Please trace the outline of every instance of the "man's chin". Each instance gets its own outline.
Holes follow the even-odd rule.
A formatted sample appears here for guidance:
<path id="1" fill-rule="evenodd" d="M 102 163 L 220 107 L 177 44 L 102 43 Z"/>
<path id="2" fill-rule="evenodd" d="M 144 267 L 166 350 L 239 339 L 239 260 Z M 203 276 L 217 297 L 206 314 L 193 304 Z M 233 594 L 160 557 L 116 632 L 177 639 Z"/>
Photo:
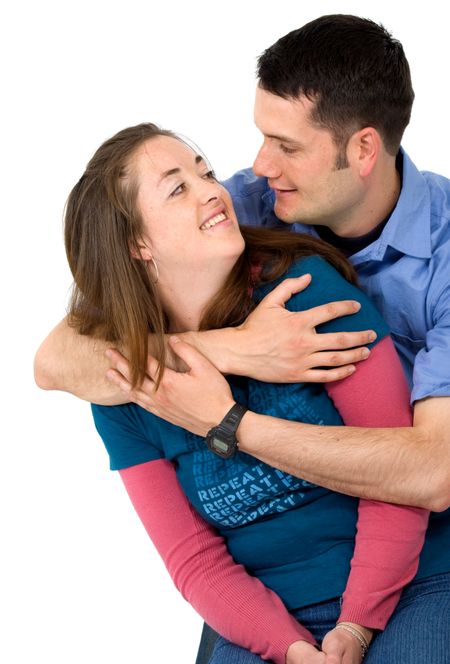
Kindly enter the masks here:
<path id="1" fill-rule="evenodd" d="M 289 210 L 284 206 L 280 204 L 275 203 L 274 207 L 274 211 L 277 218 L 284 222 L 288 224 L 292 224 L 298 221 L 300 216 L 296 210 Z"/>

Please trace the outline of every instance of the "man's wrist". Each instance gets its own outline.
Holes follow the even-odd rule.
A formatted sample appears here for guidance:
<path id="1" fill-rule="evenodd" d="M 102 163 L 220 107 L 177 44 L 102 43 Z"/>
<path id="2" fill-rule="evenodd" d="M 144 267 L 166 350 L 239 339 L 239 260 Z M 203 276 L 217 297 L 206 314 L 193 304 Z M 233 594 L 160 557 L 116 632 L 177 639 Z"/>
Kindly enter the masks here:
<path id="1" fill-rule="evenodd" d="M 244 359 L 241 343 L 242 340 L 239 334 L 239 328 L 228 327 L 219 330 L 197 331 L 191 331 L 183 333 L 179 335 L 184 341 L 192 345 L 201 353 L 223 374 L 245 375 L 242 364 Z"/>

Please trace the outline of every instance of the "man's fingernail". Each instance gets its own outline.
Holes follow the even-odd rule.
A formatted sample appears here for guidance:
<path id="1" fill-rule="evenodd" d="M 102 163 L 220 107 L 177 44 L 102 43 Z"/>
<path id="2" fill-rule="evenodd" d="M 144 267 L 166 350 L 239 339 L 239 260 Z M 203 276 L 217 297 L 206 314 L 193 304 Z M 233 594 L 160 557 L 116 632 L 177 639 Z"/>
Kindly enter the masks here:
<path id="1" fill-rule="evenodd" d="M 181 340 L 176 336 L 171 336 L 170 339 L 172 343 L 177 343 Z"/>
<path id="2" fill-rule="evenodd" d="M 355 311 L 359 311 L 361 307 L 361 303 L 356 301 L 354 301 L 353 306 L 353 307 Z"/>
<path id="3" fill-rule="evenodd" d="M 112 353 L 110 349 L 107 349 L 105 352 L 106 357 L 110 359 L 111 359 L 112 355 Z"/>

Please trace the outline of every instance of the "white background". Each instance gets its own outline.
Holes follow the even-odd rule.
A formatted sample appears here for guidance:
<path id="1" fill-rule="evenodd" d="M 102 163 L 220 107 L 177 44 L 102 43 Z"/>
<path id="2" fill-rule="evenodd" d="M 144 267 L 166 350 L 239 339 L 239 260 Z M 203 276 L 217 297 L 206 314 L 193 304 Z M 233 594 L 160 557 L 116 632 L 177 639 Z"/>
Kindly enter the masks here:
<path id="1" fill-rule="evenodd" d="M 355 13 L 380 21 L 403 42 L 411 67 L 417 97 L 404 145 L 419 167 L 450 175 L 448 128 L 449 91 L 448 76 L 448 25 L 444 18 L 444 2 L 413 3 L 324 1 L 311 3 L 256 0 L 180 2 L 95 0 L 16 2 L 3 9 L 1 20 L 1 181 L 2 186 L 1 309 L 2 463 L 1 499 L 0 660 L 6 664 L 41 662 L 59 664 L 194 662 L 202 621 L 178 595 L 130 505 L 117 476 L 109 471 L 107 457 L 91 421 L 89 406 L 66 394 L 42 392 L 33 385 L 32 366 L 34 352 L 50 328 L 63 316 L 70 282 L 62 241 L 62 211 L 66 197 L 97 145 L 117 130 L 142 121 L 153 121 L 191 137 L 202 147 L 222 177 L 250 164 L 260 141 L 251 121 L 256 56 L 283 34 L 324 13 Z"/>

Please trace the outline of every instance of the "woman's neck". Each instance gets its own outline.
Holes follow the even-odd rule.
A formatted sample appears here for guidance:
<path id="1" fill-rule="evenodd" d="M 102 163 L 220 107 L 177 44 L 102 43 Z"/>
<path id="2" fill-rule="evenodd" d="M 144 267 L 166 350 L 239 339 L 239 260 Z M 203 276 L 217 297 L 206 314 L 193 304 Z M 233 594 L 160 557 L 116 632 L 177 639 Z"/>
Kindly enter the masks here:
<path id="1" fill-rule="evenodd" d="M 168 280 L 161 279 L 158 286 L 164 309 L 169 319 L 170 332 L 181 332 L 198 330 L 204 313 L 208 305 L 221 289 L 225 282 L 227 275 L 213 275 L 209 268 L 200 272 L 196 271 L 195 278 L 191 275 Z"/>

